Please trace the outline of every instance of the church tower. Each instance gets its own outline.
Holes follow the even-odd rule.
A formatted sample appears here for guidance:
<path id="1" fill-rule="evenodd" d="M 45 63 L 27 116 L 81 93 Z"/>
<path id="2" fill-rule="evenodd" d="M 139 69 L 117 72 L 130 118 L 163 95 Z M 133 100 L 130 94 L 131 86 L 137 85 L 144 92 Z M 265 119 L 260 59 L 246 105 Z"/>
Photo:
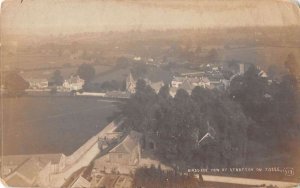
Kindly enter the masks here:
<path id="1" fill-rule="evenodd" d="M 134 92 L 135 94 L 136 82 L 133 78 L 131 73 L 127 76 L 126 81 L 126 89 L 129 93 L 133 94 Z"/>

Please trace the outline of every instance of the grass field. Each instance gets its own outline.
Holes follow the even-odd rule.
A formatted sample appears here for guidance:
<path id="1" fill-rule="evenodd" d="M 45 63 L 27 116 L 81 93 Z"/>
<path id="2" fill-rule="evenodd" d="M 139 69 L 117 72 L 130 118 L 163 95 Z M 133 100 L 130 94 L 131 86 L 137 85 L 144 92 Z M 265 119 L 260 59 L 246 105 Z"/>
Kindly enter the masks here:
<path id="1" fill-rule="evenodd" d="M 96 98 L 74 97 L 23 97 L 19 98 L 3 98 L 4 110 L 4 124 L 3 128 L 4 134 L 4 154 L 22 154 L 45 153 L 53 153 L 62 152 L 67 155 L 73 152 L 92 136 L 98 133 L 110 120 L 112 115 L 117 109 L 116 104 L 109 102 L 102 101 Z"/>

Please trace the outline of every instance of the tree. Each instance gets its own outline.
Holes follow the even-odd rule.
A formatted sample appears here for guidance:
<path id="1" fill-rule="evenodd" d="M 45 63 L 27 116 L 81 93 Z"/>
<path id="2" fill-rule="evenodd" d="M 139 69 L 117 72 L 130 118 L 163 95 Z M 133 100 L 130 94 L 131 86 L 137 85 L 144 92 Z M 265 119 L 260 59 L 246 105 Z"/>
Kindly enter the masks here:
<path id="1" fill-rule="evenodd" d="M 4 86 L 7 90 L 10 95 L 17 95 L 15 96 L 22 95 L 25 91 L 25 90 L 29 88 L 29 83 L 22 78 L 17 72 L 13 71 L 14 72 L 9 72 L 5 77 L 4 82 Z"/>
<path id="2" fill-rule="evenodd" d="M 215 49 L 211 49 L 208 54 L 207 57 L 209 62 L 210 61 L 212 63 L 217 63 L 219 60 L 220 59 L 218 51 Z"/>
<path id="3" fill-rule="evenodd" d="M 101 84 L 101 89 L 106 91 L 110 91 L 123 90 L 123 86 L 122 83 L 115 80 L 110 80 L 112 81 L 106 81 Z"/>
<path id="4" fill-rule="evenodd" d="M 267 79 L 263 77 L 260 76 L 260 71 L 256 66 L 252 65 L 243 76 L 238 76 L 233 79 L 230 84 L 229 90 L 230 94 L 233 99 L 241 104 L 245 113 L 256 121 L 260 121 L 265 114 L 265 109 L 266 105 L 265 104 L 267 101 L 265 97 L 265 95 L 267 92 L 268 86 Z"/>
<path id="5" fill-rule="evenodd" d="M 124 68 L 128 66 L 129 64 L 129 59 L 125 57 L 119 57 L 116 61 L 116 65 L 114 65 L 118 68 Z"/>
<path id="6" fill-rule="evenodd" d="M 148 72 L 147 68 L 145 64 L 139 64 L 135 65 L 131 70 L 131 74 L 132 72 L 133 77 L 138 78 L 144 78 L 145 76 Z"/>
<path id="7" fill-rule="evenodd" d="M 170 99 L 171 95 L 170 97 L 170 91 L 169 93 L 170 89 L 169 87 L 166 83 L 165 85 L 161 87 L 158 93 L 158 96 L 162 97 L 164 99 Z"/>
<path id="8" fill-rule="evenodd" d="M 95 76 L 96 72 L 95 68 L 90 64 L 87 64 L 85 63 L 80 65 L 77 71 L 77 76 L 78 74 L 80 78 L 84 80 L 85 80 L 86 83 L 90 82 Z"/>
<path id="9" fill-rule="evenodd" d="M 278 65 L 277 64 L 273 64 L 268 67 L 268 71 L 267 72 L 269 77 L 273 80 L 277 79 L 278 78 L 280 74 L 280 70 Z"/>
<path id="10" fill-rule="evenodd" d="M 59 70 L 55 70 L 52 75 L 51 80 L 52 81 L 54 85 L 59 86 L 61 86 L 63 84 L 64 80 L 63 76 L 61 75 L 61 71 Z"/>
<path id="11" fill-rule="evenodd" d="M 298 71 L 299 73 L 299 64 L 297 62 L 296 58 L 293 53 L 290 53 L 287 57 L 286 61 L 284 63 L 286 68 L 289 70 L 290 74 L 294 74 L 295 75 Z"/>

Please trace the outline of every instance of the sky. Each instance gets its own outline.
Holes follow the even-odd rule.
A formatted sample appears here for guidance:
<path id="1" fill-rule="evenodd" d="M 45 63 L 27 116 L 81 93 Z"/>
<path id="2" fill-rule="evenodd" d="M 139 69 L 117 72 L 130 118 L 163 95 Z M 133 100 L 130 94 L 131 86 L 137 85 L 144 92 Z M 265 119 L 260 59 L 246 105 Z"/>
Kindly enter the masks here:
<path id="1" fill-rule="evenodd" d="M 2 32 L 26 33 L 51 34 L 59 34 L 87 32 L 140 30 L 155 29 L 174 29 L 225 26 L 241 26 L 267 23 L 271 25 L 278 25 L 282 24 L 282 14 L 272 15 L 278 9 L 277 5 L 270 9 L 267 5 L 270 0 L 202 0 L 195 1 L 191 0 L 185 0 L 184 3 L 177 0 L 152 1 L 148 0 L 137 1 L 127 0 L 121 0 L 117 1 L 113 0 L 23 0 L 22 4 L 20 0 L 7 0 L 2 4 L 1 13 L 1 28 Z M 293 23 L 297 22 L 293 16 L 293 11 L 287 10 L 285 16 L 287 19 L 286 23 Z M 261 7 L 261 10 L 256 10 L 256 7 Z M 212 2 L 219 2 L 213 5 Z"/>

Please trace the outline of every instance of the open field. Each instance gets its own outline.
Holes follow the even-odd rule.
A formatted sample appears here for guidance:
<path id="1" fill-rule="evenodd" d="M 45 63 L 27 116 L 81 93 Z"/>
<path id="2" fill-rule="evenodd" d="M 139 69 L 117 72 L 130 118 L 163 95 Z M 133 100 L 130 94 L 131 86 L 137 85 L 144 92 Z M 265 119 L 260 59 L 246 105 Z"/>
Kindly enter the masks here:
<path id="1" fill-rule="evenodd" d="M 101 101 L 96 98 L 74 97 L 37 97 L 33 98 L 29 97 L 23 97 L 19 98 L 3 98 L 4 110 L 4 124 L 3 128 L 4 134 L 4 154 L 22 154 L 45 153 L 54 153 L 61 152 L 67 155 L 73 152 L 92 136 L 98 133 L 110 120 L 110 118 L 117 109 L 116 104 L 109 102 Z"/>
<path id="2" fill-rule="evenodd" d="M 44 78 L 48 79 L 52 76 L 54 71 L 56 70 L 60 70 L 62 75 L 65 78 L 63 79 L 67 79 L 72 75 L 77 73 L 78 67 L 74 67 L 61 68 L 57 68 L 41 70 L 35 70 L 22 72 L 21 75 L 24 78 Z M 94 66 L 96 73 L 96 74 L 100 74 L 104 73 L 108 71 L 112 71 L 114 68 L 113 66 L 97 65 L 98 66 Z"/>

